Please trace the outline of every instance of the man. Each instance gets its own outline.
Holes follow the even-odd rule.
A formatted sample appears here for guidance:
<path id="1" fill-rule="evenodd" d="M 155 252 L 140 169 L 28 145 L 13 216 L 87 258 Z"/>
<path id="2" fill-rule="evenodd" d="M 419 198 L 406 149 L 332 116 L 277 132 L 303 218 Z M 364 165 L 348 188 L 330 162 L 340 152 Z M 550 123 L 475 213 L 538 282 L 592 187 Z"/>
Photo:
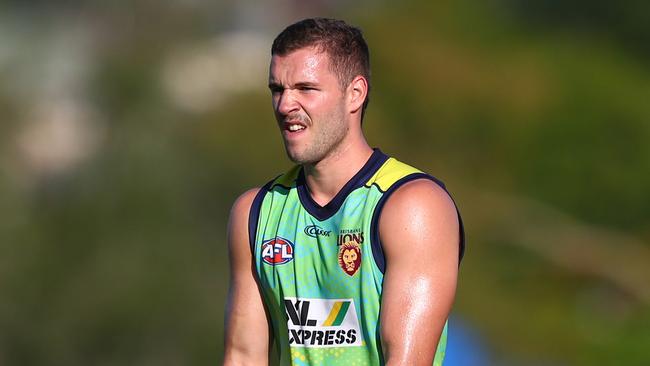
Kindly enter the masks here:
<path id="1" fill-rule="evenodd" d="M 289 158 L 298 165 L 262 187 L 245 192 L 233 205 L 228 229 L 231 276 L 226 322 L 225 365 L 263 365 L 268 363 L 269 345 L 275 342 L 281 365 L 429 365 L 442 363 L 446 340 L 446 322 L 454 298 L 459 260 L 462 255 L 462 227 L 454 203 L 439 181 L 370 147 L 363 136 L 361 125 L 368 98 L 370 76 L 368 48 L 359 30 L 341 21 L 317 18 L 304 20 L 287 27 L 273 42 L 269 81 L 274 111 Z"/>

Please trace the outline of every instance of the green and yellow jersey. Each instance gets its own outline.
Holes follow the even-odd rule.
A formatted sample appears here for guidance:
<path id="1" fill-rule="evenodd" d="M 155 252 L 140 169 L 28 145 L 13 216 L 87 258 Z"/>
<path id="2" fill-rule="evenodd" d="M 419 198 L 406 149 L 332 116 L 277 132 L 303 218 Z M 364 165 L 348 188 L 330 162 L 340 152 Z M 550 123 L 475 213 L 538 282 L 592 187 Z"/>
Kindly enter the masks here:
<path id="1" fill-rule="evenodd" d="M 378 232 L 379 217 L 384 204 L 391 193 L 405 183 L 417 179 L 430 179 L 445 187 L 438 180 L 414 168 L 387 156 L 377 149 L 363 167 L 325 207 L 313 201 L 306 185 L 302 168 L 297 166 L 265 185 L 253 201 L 249 222 L 249 232 L 255 270 L 270 319 L 281 365 L 384 365 L 381 347 L 379 318 L 385 263 Z M 447 326 L 445 326 L 438 345 L 434 365 L 441 365 L 445 354 Z M 461 222 L 461 257 L 464 245 L 463 231 Z"/>

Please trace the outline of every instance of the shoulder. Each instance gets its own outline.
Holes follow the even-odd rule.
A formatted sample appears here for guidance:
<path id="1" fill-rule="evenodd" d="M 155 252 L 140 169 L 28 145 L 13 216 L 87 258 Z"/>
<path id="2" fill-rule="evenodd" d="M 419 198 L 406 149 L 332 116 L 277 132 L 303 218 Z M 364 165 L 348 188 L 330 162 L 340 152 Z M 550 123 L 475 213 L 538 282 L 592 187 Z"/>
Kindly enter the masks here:
<path id="1" fill-rule="evenodd" d="M 228 235 L 230 239 L 248 241 L 248 231 L 250 211 L 256 196 L 257 196 L 261 189 L 259 188 L 254 188 L 246 191 L 236 199 L 231 209 L 228 225 Z"/>
<path id="2" fill-rule="evenodd" d="M 389 254 L 391 246 L 401 244 L 403 239 L 409 239 L 411 245 L 437 245 L 449 246 L 449 250 L 458 250 L 459 234 L 459 222 L 455 204 L 445 189 L 430 179 L 422 178 L 407 182 L 396 189 L 388 199 L 383 208 L 379 224 L 379 232 L 384 250 Z"/>
<path id="3" fill-rule="evenodd" d="M 247 217 L 252 207 L 257 203 L 256 199 L 260 193 L 271 191 L 276 186 L 288 188 L 295 186 L 295 181 L 299 173 L 300 166 L 294 166 L 286 172 L 270 180 L 263 186 L 250 189 L 241 194 L 235 201 L 232 207 L 231 214 L 231 221 L 234 215 Z"/>
<path id="4" fill-rule="evenodd" d="M 384 211 L 395 211 L 408 210 L 422 208 L 427 208 L 441 214 L 451 214 L 455 215 L 455 205 L 447 191 L 434 181 L 426 178 L 419 178 L 408 182 L 398 187 L 391 195 L 386 203 Z"/>
<path id="5" fill-rule="evenodd" d="M 261 188 L 257 187 L 248 190 L 241 194 L 235 201 L 232 207 L 231 212 L 231 220 L 236 216 L 240 216 L 244 214 L 247 217 L 253 202 L 258 193 L 260 192 Z"/>
<path id="6" fill-rule="evenodd" d="M 295 182 L 299 174 L 300 166 L 298 165 L 293 167 L 286 172 L 269 181 L 263 186 L 250 189 L 241 194 L 235 201 L 232 207 L 230 215 L 230 226 L 237 223 L 244 224 L 239 221 L 247 221 L 251 210 L 257 207 L 259 210 L 260 200 L 264 195 L 260 193 L 272 191 L 273 187 L 279 186 L 288 189 L 296 186 Z"/>
<path id="7" fill-rule="evenodd" d="M 249 217 L 251 208 L 254 200 L 261 188 L 254 188 L 248 190 L 239 196 L 235 201 L 231 210 L 227 229 L 228 245 L 231 255 L 231 262 L 238 263 L 238 259 L 245 261 L 250 257 L 249 242 Z"/>

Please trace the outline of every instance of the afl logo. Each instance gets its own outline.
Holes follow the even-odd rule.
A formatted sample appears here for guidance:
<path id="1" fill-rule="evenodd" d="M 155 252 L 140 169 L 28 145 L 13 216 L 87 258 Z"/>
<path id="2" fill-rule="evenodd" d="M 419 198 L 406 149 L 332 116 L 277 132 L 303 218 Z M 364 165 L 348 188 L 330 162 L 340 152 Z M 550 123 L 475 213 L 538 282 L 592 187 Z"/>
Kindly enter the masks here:
<path id="1" fill-rule="evenodd" d="M 287 263 L 293 259 L 294 251 L 294 244 L 287 240 L 279 237 L 278 237 L 262 242 L 261 251 L 262 258 L 265 263 L 272 265 L 279 265 Z"/>

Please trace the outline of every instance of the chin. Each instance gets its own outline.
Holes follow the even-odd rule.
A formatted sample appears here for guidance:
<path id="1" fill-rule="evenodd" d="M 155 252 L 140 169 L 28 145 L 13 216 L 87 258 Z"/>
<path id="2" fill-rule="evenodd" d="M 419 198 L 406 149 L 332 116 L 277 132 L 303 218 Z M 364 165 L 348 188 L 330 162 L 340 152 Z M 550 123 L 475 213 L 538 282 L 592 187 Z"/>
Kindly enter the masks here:
<path id="1" fill-rule="evenodd" d="M 287 155 L 290 160 L 295 163 L 301 165 L 314 163 L 318 161 L 318 159 L 314 159 L 306 154 L 287 150 Z"/>
<path id="2" fill-rule="evenodd" d="M 294 149 L 289 146 L 285 145 L 285 149 L 288 157 L 291 161 L 297 164 L 303 165 L 304 164 L 315 164 L 319 162 L 325 158 L 330 152 L 329 150 L 321 148 L 320 146 L 307 146 L 300 149 Z"/>
<path id="3" fill-rule="evenodd" d="M 289 159 L 294 163 L 297 164 L 301 165 L 305 164 L 310 163 L 312 162 L 307 159 L 303 158 L 302 156 L 290 154 L 287 154 Z"/>
<path id="4" fill-rule="evenodd" d="M 303 159 L 304 160 L 300 153 L 291 150 L 287 148 L 285 148 L 287 157 L 293 162 L 297 164 L 302 164 L 304 163 Z"/>

